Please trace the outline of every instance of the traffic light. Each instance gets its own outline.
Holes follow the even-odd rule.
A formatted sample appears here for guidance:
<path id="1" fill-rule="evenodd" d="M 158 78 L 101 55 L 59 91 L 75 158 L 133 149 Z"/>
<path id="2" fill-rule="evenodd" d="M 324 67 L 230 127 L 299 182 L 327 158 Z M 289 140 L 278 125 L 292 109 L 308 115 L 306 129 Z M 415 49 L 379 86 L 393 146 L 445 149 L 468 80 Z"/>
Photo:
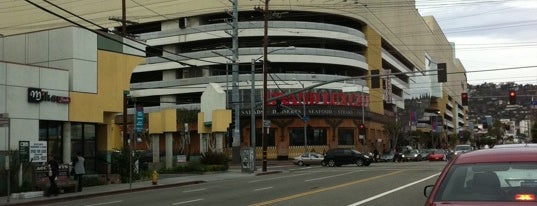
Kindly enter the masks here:
<path id="1" fill-rule="evenodd" d="M 468 106 L 468 93 L 463 93 L 461 94 L 462 106 Z"/>
<path id="2" fill-rule="evenodd" d="M 514 105 L 516 104 L 516 97 L 517 95 L 515 90 L 510 90 L 509 93 L 509 104 Z"/>
<path id="3" fill-rule="evenodd" d="M 360 124 L 358 127 L 358 134 L 360 138 L 358 138 L 362 144 L 364 144 L 365 136 L 365 126 L 364 124 Z"/>
<path id="4" fill-rule="evenodd" d="M 437 65 L 437 78 L 438 82 L 447 82 L 447 68 L 446 63 L 440 63 L 438 64 Z"/>

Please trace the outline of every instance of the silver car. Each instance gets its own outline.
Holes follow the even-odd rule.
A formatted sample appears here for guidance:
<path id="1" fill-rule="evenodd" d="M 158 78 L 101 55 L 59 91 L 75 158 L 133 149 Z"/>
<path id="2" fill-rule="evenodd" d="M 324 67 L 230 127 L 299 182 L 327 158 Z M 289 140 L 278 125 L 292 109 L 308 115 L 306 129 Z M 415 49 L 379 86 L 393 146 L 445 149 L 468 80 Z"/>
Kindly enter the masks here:
<path id="1" fill-rule="evenodd" d="M 308 152 L 296 157 L 294 157 L 293 162 L 295 164 L 301 166 L 307 166 L 316 164 L 318 165 L 322 165 L 324 157 L 323 155 L 318 153 L 312 152 Z"/>

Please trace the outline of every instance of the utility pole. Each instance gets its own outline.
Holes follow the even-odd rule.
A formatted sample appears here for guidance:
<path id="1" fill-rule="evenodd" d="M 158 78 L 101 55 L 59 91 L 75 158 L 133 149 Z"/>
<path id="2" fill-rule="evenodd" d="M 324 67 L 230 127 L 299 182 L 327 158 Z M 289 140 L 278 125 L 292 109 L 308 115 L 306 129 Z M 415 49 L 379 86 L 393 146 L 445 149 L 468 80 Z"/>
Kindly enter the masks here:
<path id="1" fill-rule="evenodd" d="M 125 36 L 126 36 L 126 21 L 127 23 L 126 16 L 126 4 L 125 0 L 122 0 L 122 21 L 121 19 L 122 27 L 122 35 Z"/>
<path id="2" fill-rule="evenodd" d="M 238 50 L 238 0 L 232 0 L 233 7 L 232 16 L 232 54 L 233 52 L 232 61 L 232 102 L 234 114 L 234 122 L 232 148 L 232 158 L 233 162 L 240 162 L 240 106 L 239 104 L 240 100 L 238 84 L 239 80 Z"/>
<path id="3" fill-rule="evenodd" d="M 265 172 L 267 171 L 267 131 L 264 130 L 270 130 L 270 123 L 265 124 L 267 117 L 267 101 L 269 98 L 267 86 L 267 82 L 268 64 L 267 54 L 268 40 L 268 26 L 269 10 L 268 8 L 269 4 L 269 0 L 265 0 L 264 13 L 263 11 L 264 21 L 264 29 L 263 52 L 263 96 L 264 94 L 263 103 L 263 113 L 262 117 L 263 127 L 267 127 L 262 129 L 262 171 Z"/>
<path id="4" fill-rule="evenodd" d="M 250 172 L 255 172 L 256 150 L 256 134 L 255 136 L 256 131 L 255 112 L 255 63 L 256 59 L 252 59 L 251 62 L 251 86 L 250 107 L 251 116 L 250 123 L 250 147 L 252 148 L 253 152 L 253 157 L 252 164 L 251 168 L 254 170 Z"/>

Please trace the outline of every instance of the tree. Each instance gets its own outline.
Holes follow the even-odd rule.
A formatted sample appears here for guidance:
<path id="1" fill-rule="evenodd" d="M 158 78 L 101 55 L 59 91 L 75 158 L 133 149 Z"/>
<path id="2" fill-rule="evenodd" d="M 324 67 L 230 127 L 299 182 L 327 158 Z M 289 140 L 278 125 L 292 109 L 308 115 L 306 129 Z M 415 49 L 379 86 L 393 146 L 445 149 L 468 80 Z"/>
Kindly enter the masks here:
<path id="1" fill-rule="evenodd" d="M 384 132 L 387 136 L 389 140 L 394 144 L 392 146 L 391 144 L 391 149 L 397 147 L 398 143 L 397 144 L 399 135 L 401 135 L 403 131 L 402 123 L 399 121 L 394 120 L 389 122 L 384 125 Z"/>
<path id="2" fill-rule="evenodd" d="M 497 140 L 503 139 L 503 137 L 505 133 L 505 128 L 504 128 L 502 123 L 498 120 L 495 120 L 493 123 L 492 127 L 489 127 L 487 135 L 494 137 L 495 137 L 496 141 Z"/>

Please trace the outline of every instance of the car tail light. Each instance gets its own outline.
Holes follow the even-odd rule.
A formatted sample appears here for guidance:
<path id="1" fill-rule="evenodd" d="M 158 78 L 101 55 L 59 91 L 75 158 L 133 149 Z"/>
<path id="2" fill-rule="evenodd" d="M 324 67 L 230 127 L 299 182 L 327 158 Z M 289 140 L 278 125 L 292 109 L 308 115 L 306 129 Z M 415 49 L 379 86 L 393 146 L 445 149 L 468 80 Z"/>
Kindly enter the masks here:
<path id="1" fill-rule="evenodd" d="M 515 196 L 515 200 L 520 201 L 535 201 L 535 195 L 533 194 L 516 194 Z"/>

